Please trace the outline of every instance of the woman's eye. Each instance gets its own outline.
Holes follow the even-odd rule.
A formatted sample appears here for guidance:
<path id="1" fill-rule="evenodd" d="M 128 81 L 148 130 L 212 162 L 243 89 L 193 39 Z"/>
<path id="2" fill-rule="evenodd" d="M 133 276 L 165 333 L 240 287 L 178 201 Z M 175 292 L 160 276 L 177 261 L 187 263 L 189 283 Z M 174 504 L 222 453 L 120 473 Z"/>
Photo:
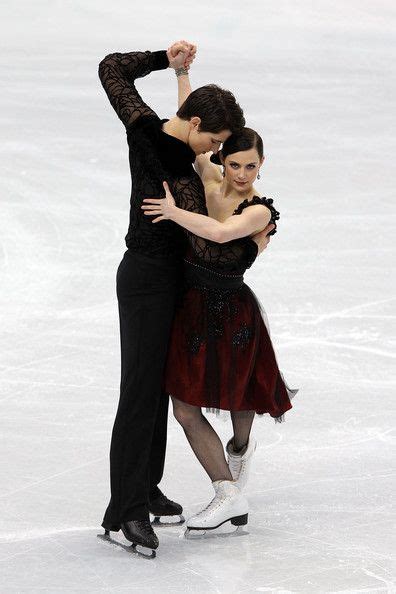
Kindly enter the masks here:
<path id="1" fill-rule="evenodd" d="M 238 165 L 234 163 L 232 163 L 231 166 L 233 169 L 237 169 L 238 167 Z"/>
<path id="2" fill-rule="evenodd" d="M 248 165 L 248 169 L 254 169 L 255 167 L 255 165 Z"/>

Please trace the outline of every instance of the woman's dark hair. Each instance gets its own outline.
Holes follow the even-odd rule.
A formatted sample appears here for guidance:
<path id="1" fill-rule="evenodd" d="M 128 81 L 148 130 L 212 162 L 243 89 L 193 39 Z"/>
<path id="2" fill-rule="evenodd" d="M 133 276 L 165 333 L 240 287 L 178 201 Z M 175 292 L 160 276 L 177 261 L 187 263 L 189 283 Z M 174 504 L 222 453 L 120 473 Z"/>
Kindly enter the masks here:
<path id="1" fill-rule="evenodd" d="M 183 120 L 188 120 L 195 116 L 200 117 L 201 121 L 200 127 L 200 131 L 216 133 L 226 130 L 236 133 L 243 129 L 245 122 L 242 109 L 236 101 L 235 96 L 228 90 L 223 89 L 215 84 L 209 84 L 195 90 L 191 93 L 180 107 L 176 115 Z"/>
<path id="2" fill-rule="evenodd" d="M 262 138 L 255 130 L 245 127 L 240 132 L 233 134 L 224 142 L 221 150 L 216 154 L 211 155 L 210 160 L 217 165 L 221 165 L 220 154 L 221 154 L 224 160 L 229 155 L 237 152 L 249 150 L 253 148 L 257 150 L 260 160 L 263 156 L 264 152 Z"/>

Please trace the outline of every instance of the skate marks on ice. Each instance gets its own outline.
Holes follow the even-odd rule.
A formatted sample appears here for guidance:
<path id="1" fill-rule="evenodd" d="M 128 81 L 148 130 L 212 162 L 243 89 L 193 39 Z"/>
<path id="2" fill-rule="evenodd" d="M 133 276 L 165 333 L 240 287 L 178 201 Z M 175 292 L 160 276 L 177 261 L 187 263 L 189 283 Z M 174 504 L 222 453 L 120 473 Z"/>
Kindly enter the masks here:
<path id="1" fill-rule="evenodd" d="M 332 311 L 322 314 L 305 313 L 291 314 L 282 314 L 276 313 L 271 317 L 282 317 L 289 316 L 297 317 L 299 321 L 309 325 L 316 325 L 323 321 L 338 318 L 361 318 L 365 319 L 369 318 L 394 319 L 395 315 L 389 315 L 373 313 L 364 313 L 364 309 L 381 306 L 380 311 L 382 311 L 382 306 L 387 303 L 390 304 L 395 302 L 396 298 L 392 297 L 390 298 L 361 303 L 357 305 Z"/>
<path id="2" fill-rule="evenodd" d="M 389 331 L 391 325 L 396 318 L 395 311 L 396 297 L 360 303 L 350 307 L 333 310 L 327 313 L 322 313 L 306 311 L 297 311 L 292 314 L 285 312 L 271 313 L 272 325 L 276 326 L 277 350 L 295 348 L 311 348 L 322 347 L 333 353 L 332 358 L 340 357 L 339 350 L 352 351 L 353 357 L 372 355 L 386 359 L 395 359 L 396 355 Z M 386 365 L 386 361 L 382 361 L 381 365 Z M 359 381 L 365 379 L 358 376 Z M 347 377 L 344 372 L 343 379 Z M 295 326 L 291 329 L 290 324 Z"/>

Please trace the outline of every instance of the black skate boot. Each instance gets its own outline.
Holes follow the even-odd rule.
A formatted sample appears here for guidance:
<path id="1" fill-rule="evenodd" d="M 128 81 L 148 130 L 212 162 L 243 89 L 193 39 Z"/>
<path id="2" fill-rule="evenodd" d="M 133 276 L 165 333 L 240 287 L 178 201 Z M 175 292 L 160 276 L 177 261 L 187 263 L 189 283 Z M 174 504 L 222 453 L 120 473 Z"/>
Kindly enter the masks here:
<path id="1" fill-rule="evenodd" d="M 161 491 L 158 496 L 149 501 L 149 511 L 154 517 L 152 524 L 158 526 L 170 526 L 183 524 L 185 520 L 182 514 L 183 510 L 181 505 L 168 499 Z M 180 516 L 178 521 L 161 521 L 161 516 L 170 517 Z"/>
<path id="2" fill-rule="evenodd" d="M 155 558 L 156 554 L 155 549 L 157 549 L 159 545 L 159 541 L 153 529 L 149 520 L 132 520 L 119 524 L 121 525 L 114 525 L 109 528 L 105 527 L 105 535 L 98 535 L 98 536 L 110 542 L 127 550 L 131 550 L 140 556 L 147 558 Z M 128 547 L 110 537 L 110 530 L 118 531 L 120 528 L 124 535 L 124 537 L 133 544 Z M 137 545 L 147 549 L 151 549 L 151 554 L 149 555 L 136 549 Z"/>

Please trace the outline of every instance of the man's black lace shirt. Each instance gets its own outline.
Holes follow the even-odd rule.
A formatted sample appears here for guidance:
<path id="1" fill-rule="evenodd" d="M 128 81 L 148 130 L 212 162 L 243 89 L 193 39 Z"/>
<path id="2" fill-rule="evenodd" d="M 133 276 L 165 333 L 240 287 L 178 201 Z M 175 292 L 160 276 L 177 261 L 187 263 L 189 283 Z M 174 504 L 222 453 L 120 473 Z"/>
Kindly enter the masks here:
<path id="1" fill-rule="evenodd" d="M 99 77 L 113 107 L 126 128 L 132 186 L 130 204 L 130 219 L 126 242 L 128 249 L 153 257 L 183 257 L 189 243 L 196 259 L 203 265 L 220 271 L 240 272 L 251 266 L 257 255 L 257 244 L 248 238 L 240 239 L 220 244 L 201 238 L 167 220 L 153 224 L 150 217 L 144 215 L 141 206 L 144 198 L 165 196 L 162 181 L 167 181 L 178 207 L 194 212 L 207 215 L 204 188 L 200 178 L 192 166 L 196 156 L 192 149 L 185 143 L 163 131 L 162 127 L 166 119 L 161 119 L 142 99 L 135 87 L 135 79 L 145 76 L 155 70 L 167 69 L 169 65 L 166 51 L 147 52 L 114 53 L 105 57 L 99 64 Z"/>

